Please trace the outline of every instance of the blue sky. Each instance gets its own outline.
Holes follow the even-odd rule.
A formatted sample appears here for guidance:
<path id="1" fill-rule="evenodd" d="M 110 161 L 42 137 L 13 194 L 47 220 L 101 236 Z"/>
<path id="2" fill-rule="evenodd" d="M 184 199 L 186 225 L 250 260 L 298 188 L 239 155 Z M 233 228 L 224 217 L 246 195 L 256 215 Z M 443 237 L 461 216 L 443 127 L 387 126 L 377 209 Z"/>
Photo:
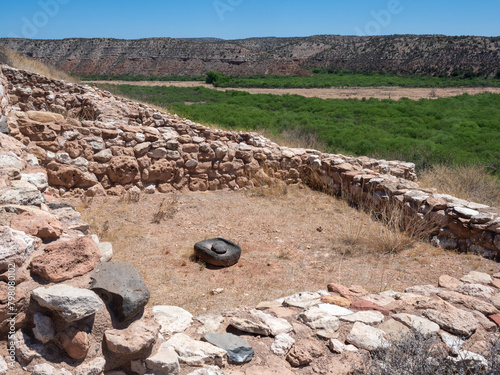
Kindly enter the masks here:
<path id="1" fill-rule="evenodd" d="M 270 36 L 306 36 L 320 34 L 359 35 L 418 34 L 469 35 L 500 36 L 500 0 L 469 1 L 465 0 L 291 0 L 284 1 L 264 0 L 142 0 L 136 1 L 116 0 L 22 0 L 18 1 L 5 1 L 2 5 L 2 21 L 0 27 L 0 37 L 22 37 L 40 39 L 54 39 L 74 37 L 98 38 L 103 37 L 133 39 L 149 37 L 217 37 L 227 39 Z"/>

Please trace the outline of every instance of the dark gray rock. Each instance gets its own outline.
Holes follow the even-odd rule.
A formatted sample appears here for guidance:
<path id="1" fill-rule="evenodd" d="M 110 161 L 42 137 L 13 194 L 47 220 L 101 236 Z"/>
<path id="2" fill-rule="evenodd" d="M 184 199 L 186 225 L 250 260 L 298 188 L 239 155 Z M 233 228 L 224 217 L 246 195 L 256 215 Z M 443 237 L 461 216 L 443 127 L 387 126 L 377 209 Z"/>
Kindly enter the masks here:
<path id="1" fill-rule="evenodd" d="M 91 276 L 92 282 L 90 288 L 99 295 L 106 304 L 109 310 L 113 312 L 117 319 L 121 321 L 127 321 L 133 317 L 142 310 L 147 303 L 150 297 L 150 293 L 138 271 L 131 263 L 125 262 L 115 262 L 111 263 L 102 263 L 97 266 L 94 272 Z"/>
<path id="2" fill-rule="evenodd" d="M 0 117 L 0 133 L 7 134 L 9 134 L 9 130 L 7 121 L 7 117 L 2 115 Z"/>
<path id="3" fill-rule="evenodd" d="M 246 363 L 251 361 L 254 355 L 254 351 L 248 342 L 240 337 L 233 334 L 227 333 L 222 334 L 210 333 L 206 333 L 201 339 L 211 344 L 227 351 L 229 358 L 229 363 Z"/>
<path id="4" fill-rule="evenodd" d="M 198 242 L 194 245 L 195 255 L 208 264 L 216 266 L 225 267 L 231 266 L 237 263 L 241 255 L 241 248 L 236 244 L 228 240 L 221 238 L 215 238 Z"/>

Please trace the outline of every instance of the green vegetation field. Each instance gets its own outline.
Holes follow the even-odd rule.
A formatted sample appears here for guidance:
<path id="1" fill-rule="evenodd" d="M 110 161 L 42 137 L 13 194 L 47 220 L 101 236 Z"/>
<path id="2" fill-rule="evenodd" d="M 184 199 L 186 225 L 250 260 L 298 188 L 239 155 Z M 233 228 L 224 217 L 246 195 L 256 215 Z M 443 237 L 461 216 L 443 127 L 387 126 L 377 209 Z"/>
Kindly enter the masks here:
<path id="1" fill-rule="evenodd" d="M 469 73 L 467 74 L 457 74 L 450 76 L 408 75 L 401 76 L 389 73 L 371 73 L 340 71 L 333 71 L 325 69 L 313 69 L 314 75 L 309 77 L 289 76 L 281 76 L 277 75 L 269 76 L 258 75 L 237 77 L 231 76 L 225 76 L 219 73 L 211 72 L 207 74 L 206 82 L 211 83 L 217 87 L 240 88 L 319 88 L 342 87 L 487 87 L 500 86 L 500 77 L 488 78 Z"/>
<path id="2" fill-rule="evenodd" d="M 267 134 L 279 135 L 285 132 L 293 132 L 301 137 L 318 138 L 326 147 L 326 151 L 356 155 L 367 155 L 415 162 L 419 169 L 439 163 L 472 165 L 479 164 L 500 171 L 500 94 L 465 95 L 448 98 L 412 100 L 404 98 L 397 101 L 387 99 L 347 100 L 308 98 L 296 95 L 251 94 L 238 91 L 217 91 L 200 87 L 190 88 L 168 87 L 148 87 L 105 84 L 100 87 L 120 95 L 166 107 L 169 111 L 198 122 L 208 124 L 216 124 L 222 128 L 242 130 L 266 130 Z"/>

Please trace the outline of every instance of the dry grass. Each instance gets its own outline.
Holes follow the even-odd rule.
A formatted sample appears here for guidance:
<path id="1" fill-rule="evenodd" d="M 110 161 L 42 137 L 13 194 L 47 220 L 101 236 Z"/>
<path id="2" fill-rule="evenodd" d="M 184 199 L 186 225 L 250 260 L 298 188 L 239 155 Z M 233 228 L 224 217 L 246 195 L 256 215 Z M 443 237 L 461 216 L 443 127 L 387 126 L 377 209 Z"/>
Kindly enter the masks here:
<path id="1" fill-rule="evenodd" d="M 52 79 L 59 80 L 63 80 L 67 82 L 79 83 L 80 82 L 77 78 L 70 75 L 56 68 L 38 61 L 19 54 L 14 51 L 4 47 L 4 52 L 9 62 L 13 67 L 18 69 L 25 70 L 45 76 Z"/>
<path id="2" fill-rule="evenodd" d="M 114 248 L 114 260 L 129 261 L 137 267 L 151 291 L 151 305 L 161 304 L 182 306 L 192 313 L 220 312 L 239 306 L 254 306 L 263 300 L 271 300 L 301 291 L 314 291 L 325 288 L 327 283 L 334 282 L 346 285 L 358 284 L 373 292 L 389 289 L 402 290 L 410 285 L 436 283 L 439 275 L 461 276 L 473 269 L 488 272 L 500 271 L 497 263 L 479 257 L 442 250 L 413 239 L 405 240 L 409 248 L 396 251 L 381 251 L 376 238 L 388 235 L 383 224 L 363 212 L 350 207 L 346 202 L 310 189 L 291 186 L 286 193 L 261 194 L 254 191 L 196 193 L 180 194 L 175 198 L 177 211 L 172 219 L 167 217 L 158 224 L 150 222 L 162 201 L 169 202 L 174 196 L 166 194 L 141 195 L 139 202 L 111 197 L 97 197 L 83 205 L 73 199 L 67 202 L 78 206 L 84 218 L 91 226 L 91 233 L 98 233 L 103 241 L 110 241 Z M 193 259 L 193 246 L 197 241 L 216 237 L 223 237 L 238 243 L 244 251 L 238 265 L 221 269 L 197 263 Z M 212 295 L 210 290 L 224 288 L 222 294 Z M 383 244 L 391 241 L 381 238 Z"/>
<path id="3" fill-rule="evenodd" d="M 429 188 L 435 188 L 442 193 L 449 194 L 456 197 L 496 207 L 500 207 L 500 183 L 499 179 L 491 175 L 482 166 L 463 166 L 453 167 L 442 165 L 437 165 L 432 168 L 425 171 L 419 175 L 419 179 L 421 186 Z"/>
<path id="4" fill-rule="evenodd" d="M 312 131 L 307 131 L 298 128 L 290 129 L 283 130 L 281 133 L 277 134 L 270 132 L 269 129 L 262 128 L 255 131 L 267 138 L 280 145 L 292 148 L 299 148 L 312 149 L 322 151 L 326 150 L 327 148 L 326 144 Z"/>

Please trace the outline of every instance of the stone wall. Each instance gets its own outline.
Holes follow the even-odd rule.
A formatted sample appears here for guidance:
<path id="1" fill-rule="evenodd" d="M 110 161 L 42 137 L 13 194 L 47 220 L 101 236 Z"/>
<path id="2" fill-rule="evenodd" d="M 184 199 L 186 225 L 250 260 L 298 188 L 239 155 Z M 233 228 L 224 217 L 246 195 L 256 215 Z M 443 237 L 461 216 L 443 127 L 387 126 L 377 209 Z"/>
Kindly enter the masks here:
<path id="1" fill-rule="evenodd" d="M 475 251 L 488 256 L 497 256 L 500 251 L 500 210 L 438 193 L 434 190 L 419 189 L 413 163 L 329 154 L 314 150 L 282 147 L 255 133 L 224 131 L 210 128 L 88 86 L 81 86 L 2 66 L 3 75 L 8 80 L 9 104 L 8 122 L 10 134 L 28 147 L 46 169 L 50 186 L 49 190 L 55 194 L 119 195 L 131 189 L 147 192 L 198 191 L 247 188 L 268 183 L 273 176 L 290 184 L 303 182 L 332 194 L 347 196 L 355 203 L 369 206 L 373 209 L 381 210 L 388 206 L 400 207 L 410 219 L 436 227 L 434 241 L 441 246 Z"/>

